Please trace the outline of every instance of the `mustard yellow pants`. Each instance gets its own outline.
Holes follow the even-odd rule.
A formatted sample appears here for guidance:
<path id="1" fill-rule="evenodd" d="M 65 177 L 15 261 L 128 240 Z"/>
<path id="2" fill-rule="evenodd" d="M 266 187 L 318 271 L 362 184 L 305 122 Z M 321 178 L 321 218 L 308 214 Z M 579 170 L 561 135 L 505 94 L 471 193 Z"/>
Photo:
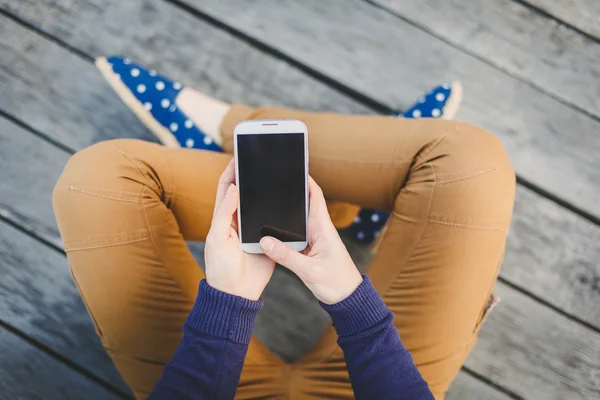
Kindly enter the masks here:
<path id="1" fill-rule="evenodd" d="M 417 120 L 378 116 L 354 116 L 314 113 L 274 108 L 256 109 L 234 104 L 221 126 L 225 151 L 232 153 L 234 124 L 246 119 L 291 118 L 303 120 L 309 128 L 310 172 L 330 200 L 393 212 L 367 273 L 395 316 L 395 323 L 403 341 L 437 399 L 441 400 L 473 345 L 487 308 L 503 254 L 514 198 L 515 176 L 502 144 L 492 135 L 468 123 L 429 119 Z M 181 339 L 183 322 L 193 304 L 202 275 L 184 240 L 203 241 L 209 230 L 218 178 L 232 155 L 187 149 L 174 149 L 135 140 L 116 140 L 94 145 L 72 156 L 55 188 L 53 200 L 58 223 L 74 278 L 107 351 L 138 398 L 147 397 Z M 336 332 L 330 326 L 308 354 L 292 366 L 284 363 L 255 338 L 251 341 L 236 396 L 241 399 L 250 398 L 353 398 L 342 352 L 336 343 Z M 339 227 L 353 217 L 356 208 L 337 204 L 332 209 L 332 217 Z"/>

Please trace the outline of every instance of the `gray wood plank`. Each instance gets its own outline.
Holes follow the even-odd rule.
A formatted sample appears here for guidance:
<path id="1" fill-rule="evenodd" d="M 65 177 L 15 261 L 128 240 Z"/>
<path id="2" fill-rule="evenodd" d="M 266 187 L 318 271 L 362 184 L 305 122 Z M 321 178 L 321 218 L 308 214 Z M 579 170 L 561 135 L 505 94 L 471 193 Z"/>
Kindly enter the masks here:
<path id="1" fill-rule="evenodd" d="M 31 400 L 38 399 L 49 400 L 86 399 L 111 400 L 120 398 L 93 381 L 76 372 L 4 328 L 0 327 L 0 386 L 1 397 L 6 400 L 27 399 Z"/>
<path id="2" fill-rule="evenodd" d="M 529 288 L 534 294 L 600 328 L 600 306 L 597 288 L 592 277 L 598 274 L 600 252 L 598 241 L 598 227 L 520 187 L 517 193 L 515 215 L 506 259 L 502 275 L 516 284 Z M 44 47 L 44 59 L 40 60 L 38 54 L 33 52 L 22 55 L 19 74 L 26 77 L 27 84 L 1 71 L 11 68 L 0 63 L 0 82 L 4 82 L 5 92 L 10 100 L 0 104 L 21 119 L 36 124 L 50 132 L 61 132 L 73 146 L 83 137 L 83 142 L 90 143 L 101 135 L 105 139 L 125 134 L 104 128 L 102 120 L 82 129 L 71 122 L 87 118 L 87 110 L 99 107 L 110 110 L 112 124 L 125 126 L 135 132 L 140 123 L 129 120 L 130 114 L 118 99 L 103 82 L 93 66 L 80 60 L 75 56 L 14 24 L 6 23 L 5 28 L 31 48 Z M 214 76 L 212 84 L 223 97 L 237 102 L 238 88 L 246 82 L 266 83 L 271 88 L 280 87 L 279 92 L 269 91 L 271 97 L 265 99 L 264 90 L 255 95 L 249 88 L 240 100 L 254 104 L 278 104 L 277 96 L 282 96 L 280 102 L 285 103 L 282 87 L 290 83 L 269 68 L 274 65 L 281 74 L 284 64 L 272 64 L 267 56 L 262 56 L 261 66 L 251 65 L 239 71 L 235 78 L 225 72 Z M 156 55 L 173 53 L 169 57 L 184 65 L 192 64 L 197 54 L 184 48 L 180 50 L 171 48 L 170 43 L 184 41 L 183 33 L 175 28 L 169 31 L 174 37 L 161 39 L 165 47 L 154 48 L 142 47 L 146 41 L 138 37 L 136 31 L 122 31 L 117 39 L 111 32 L 109 20 L 99 20 L 94 13 L 94 35 L 98 40 L 87 39 L 92 43 L 84 43 L 82 38 L 73 42 L 91 50 L 101 38 L 107 53 L 117 52 L 126 47 L 138 47 L 139 57 L 151 59 Z M 141 11 L 139 2 L 132 1 L 124 5 L 113 4 L 114 12 L 131 21 L 129 25 L 136 26 L 135 18 L 140 15 L 155 26 L 168 25 L 174 19 L 194 32 L 198 32 L 216 42 L 208 46 L 219 47 L 219 34 L 199 23 L 200 28 L 194 29 L 193 18 L 166 4 L 157 3 L 153 11 Z M 360 110 L 360 106 L 317 84 L 310 78 L 296 73 L 295 84 L 304 87 L 317 87 L 317 98 L 305 92 L 296 94 L 294 101 L 305 108 L 316 109 L 324 107 L 342 112 Z M 72 96 L 74 105 L 66 102 L 60 108 L 48 103 L 45 96 L 53 86 L 66 86 L 78 74 L 90 79 L 86 85 L 80 85 Z M 70 7 L 71 16 L 62 13 L 55 23 L 51 12 L 45 14 L 44 23 L 49 27 L 62 23 L 72 32 L 78 30 L 71 18 L 86 21 L 85 7 L 76 5 L 90 3 L 78 2 Z M 23 53 L 24 45 L 5 44 L 3 59 L 11 60 Z M 250 59 L 258 60 L 260 56 L 231 40 L 228 44 L 232 52 L 242 51 Z M 204 80 L 195 76 L 195 71 L 181 71 L 181 75 L 177 78 L 185 81 Z M 67 75 L 61 75 L 63 64 L 78 66 Z M 108 0 L 98 0 L 96 10 L 104 10 Z M 36 65 L 44 64 L 44 74 L 40 73 Z M 102 103 L 89 103 L 94 98 L 100 99 Z M 56 77 L 49 83 L 44 75 Z M 294 69 L 286 70 L 285 75 L 293 74 Z M 60 39 L 69 40 L 70 36 L 64 34 Z M 168 30 L 161 30 L 155 34 L 166 34 Z M 578 270 L 578 274 L 566 275 L 574 270 Z M 109 47 L 114 42 L 115 51 Z"/>
<path id="3" fill-rule="evenodd" d="M 0 284 L 0 313 L 2 320 L 70 359 L 81 367 L 86 369 L 124 391 L 128 390 L 101 345 L 69 273 L 66 260 L 64 256 L 11 227 L 1 222 L 0 237 L 0 253 L 2 277 Z M 52 210 L 51 199 L 52 188 L 68 158 L 69 154 L 36 137 L 17 125 L 0 118 L 0 166 L 5 173 L 0 183 L 0 214 L 12 222 L 18 224 L 56 246 L 61 246 Z"/>
<path id="4" fill-rule="evenodd" d="M 460 373 L 453 382 L 446 397 L 446 400 L 457 400 L 474 399 L 481 400 L 511 400 L 511 397 L 499 391 L 491 391 L 488 385 L 465 373 Z"/>
<path id="5" fill-rule="evenodd" d="M 388 0 L 376 0 L 377 3 L 450 42 L 461 49 L 475 55 L 521 79 L 560 99 L 576 106 L 596 116 L 600 116 L 600 48 L 599 44 L 519 3 L 509 0 L 473 0 L 466 2 L 458 0 L 444 1 L 434 0 L 412 1 Z M 568 4 L 555 1 L 551 4 Z"/>
<path id="6" fill-rule="evenodd" d="M 41 89 L 39 87 L 39 86 L 43 86 L 44 82 L 35 81 L 35 85 L 32 85 L 32 91 Z M 57 114 L 61 117 L 56 119 L 58 120 L 56 121 L 60 121 L 60 119 L 64 119 L 71 118 L 73 117 L 68 115 L 62 114 Z M 27 110 L 20 109 L 20 114 L 18 115 L 28 117 Z M 62 54 L 61 52 L 62 57 L 63 55 L 62 62 L 65 62 L 65 58 L 68 54 L 63 50 L 61 48 Z M 23 89 L 22 88 L 23 92 L 22 96 L 29 96 L 30 98 L 35 97 L 30 94 Z M 55 121 L 56 125 L 51 125 L 52 130 L 57 130 L 56 127 L 60 128 L 61 126 L 57 124 L 59 123 Z M 501 369 L 502 368 L 508 368 L 507 366 L 499 367 L 495 366 L 495 368 Z M 27 33 L 22 31 L 18 33 L 25 36 L 26 34 Z M 53 67 L 50 65 L 46 65 L 46 68 L 56 68 L 58 67 Z M 90 94 L 83 93 L 82 95 L 84 98 Z M 39 98 L 38 100 L 31 100 L 34 101 L 43 101 L 43 98 Z M 226 86 L 226 82 L 222 81 L 221 85 Z M 305 99 L 301 101 L 305 101 L 309 103 L 310 99 Z M 78 132 L 76 131 L 72 131 L 71 134 L 74 135 Z M 46 43 L 45 47 L 50 47 L 52 46 L 47 43 Z M 488 354 L 488 358 L 489 357 L 493 359 L 493 356 Z M 96 129 L 101 130 L 101 126 L 96 128 Z M 331 107 L 335 107 L 335 104 L 331 105 L 329 106 Z M 35 62 L 33 57 L 31 62 Z M 547 249 L 547 251 L 552 251 L 552 249 Z M 68 78 L 73 79 L 73 76 L 69 77 Z M 56 57 L 57 60 L 62 58 Z M 53 84 L 58 84 L 55 82 L 53 82 Z M 185 52 L 182 56 L 182 58 L 185 54 Z M 256 71 L 252 72 L 256 74 Z M 59 50 L 55 51 L 59 52 Z M 96 89 L 98 88 L 94 88 L 92 89 Z M 185 62 L 185 57 L 184 60 Z M 84 89 L 86 88 L 81 88 Z M 15 92 L 10 92 L 13 93 Z M 545 344 L 548 345 L 550 344 Z"/>
<path id="7" fill-rule="evenodd" d="M 526 2 L 538 7 L 553 16 L 572 25 L 596 38 L 600 38 L 600 2 L 593 0 L 573 0 L 565 1 L 543 0 L 525 0 Z"/>
<path id="8" fill-rule="evenodd" d="M 600 212 L 599 194 L 600 170 L 596 165 L 596 156 L 600 151 L 600 123 L 552 98 L 546 96 L 530 86 L 429 34 L 411 24 L 361 0 L 333 1 L 306 0 L 301 2 L 274 0 L 247 2 L 232 0 L 210 1 L 184 0 L 189 4 L 263 42 L 356 90 L 390 106 L 406 107 L 425 90 L 437 82 L 460 80 L 465 84 L 465 98 L 457 117 L 481 125 L 498 136 L 506 146 L 517 173 L 528 180 L 597 216 Z"/>
<path id="9" fill-rule="evenodd" d="M 465 365 L 526 399 L 565 400 L 588 399 L 600 399 L 600 335 L 558 314 L 502 284 L 498 282 L 495 291 L 503 300 L 490 315 L 480 332 L 479 339 L 474 350 L 468 358 Z"/>
<path id="10" fill-rule="evenodd" d="M 573 213 L 566 211 L 552 202 L 537 195 L 526 189 L 519 187 L 504 260 L 500 276 L 509 281 L 514 283 L 562 310 L 592 325 L 597 329 L 600 328 L 600 227 Z"/>
<path id="11" fill-rule="evenodd" d="M 168 72 L 170 76 L 222 99 L 251 104 L 283 104 L 292 107 L 362 113 L 370 113 L 368 109 L 314 80 L 285 63 L 263 54 L 250 46 L 205 23 L 200 23 L 186 13 L 162 2 L 149 3 L 140 1 L 124 2 L 113 0 L 86 1 L 55 0 L 38 0 L 13 1 L 1 0 L 0 5 L 16 12 L 23 18 L 32 18 L 32 22 L 94 57 L 116 54 L 124 54 L 158 70 Z M 47 41 L 31 34 L 20 35 L 24 30 L 11 21 L 3 22 L 1 29 L 3 68 L 0 87 L 14 87 L 14 78 L 25 85 L 40 81 L 48 82 L 35 93 L 11 93 L 0 98 L 0 107 L 12 115 L 29 114 L 23 121 L 76 150 L 108 138 L 120 137 L 151 138 L 148 132 L 122 104 L 97 71 L 84 60 L 70 56 L 71 63 L 63 63 L 64 52 L 56 52 L 56 46 L 49 47 Z M 55 116 L 69 114 L 72 118 L 60 121 Z M 50 71 L 47 65 L 62 65 Z M 36 64 L 29 64 L 33 54 Z M 36 107 L 46 108 L 45 113 Z"/>

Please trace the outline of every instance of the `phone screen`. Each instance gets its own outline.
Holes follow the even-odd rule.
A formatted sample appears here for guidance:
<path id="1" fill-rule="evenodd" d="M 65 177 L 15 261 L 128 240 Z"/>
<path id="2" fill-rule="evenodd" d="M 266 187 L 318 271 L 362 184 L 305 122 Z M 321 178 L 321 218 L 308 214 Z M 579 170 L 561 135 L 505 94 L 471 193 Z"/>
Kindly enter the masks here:
<path id="1" fill-rule="evenodd" d="M 306 206 L 304 133 L 268 134 L 245 134 L 237 136 L 238 176 L 238 185 L 240 193 L 241 225 L 242 243 L 258 243 L 263 236 L 272 236 L 286 242 L 306 241 Z"/>

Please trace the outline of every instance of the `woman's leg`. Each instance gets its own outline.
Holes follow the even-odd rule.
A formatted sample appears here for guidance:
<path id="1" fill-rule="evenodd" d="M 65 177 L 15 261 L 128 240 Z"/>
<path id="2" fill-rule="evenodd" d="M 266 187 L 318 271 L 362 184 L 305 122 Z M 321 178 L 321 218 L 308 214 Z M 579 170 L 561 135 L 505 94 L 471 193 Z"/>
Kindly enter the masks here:
<path id="1" fill-rule="evenodd" d="M 172 149 L 146 142 L 130 140 L 116 140 L 98 144 L 79 152 L 71 158 L 55 188 L 53 199 L 59 227 L 74 278 L 103 343 L 123 377 L 138 398 L 145 398 L 151 391 L 181 339 L 183 324 L 194 302 L 203 273 L 193 258 L 184 240 L 204 240 L 210 226 L 218 178 L 231 157 L 225 154 L 198 150 Z M 254 338 L 250 345 L 238 392 L 239 399 L 278 395 L 281 389 L 280 379 L 283 363 Z"/>
<path id="2" fill-rule="evenodd" d="M 244 119 L 295 118 L 306 122 L 309 131 L 310 173 L 321 186 L 327 198 L 392 212 L 377 252 L 367 271 L 377 289 L 396 316 L 395 322 L 405 346 L 411 351 L 416 364 L 438 399 L 442 398 L 474 343 L 478 329 L 485 315 L 502 258 L 514 199 L 515 177 L 506 153 L 498 138 L 468 123 L 440 120 L 412 120 L 373 116 L 348 116 L 302 112 L 283 109 L 254 109 L 243 106 L 233 106 L 221 126 L 225 151 L 232 149 L 234 125 Z M 306 357 L 296 364 L 290 376 L 292 390 L 300 399 L 304 396 L 352 398 L 342 352 L 335 342 L 335 332 L 330 328 Z"/>

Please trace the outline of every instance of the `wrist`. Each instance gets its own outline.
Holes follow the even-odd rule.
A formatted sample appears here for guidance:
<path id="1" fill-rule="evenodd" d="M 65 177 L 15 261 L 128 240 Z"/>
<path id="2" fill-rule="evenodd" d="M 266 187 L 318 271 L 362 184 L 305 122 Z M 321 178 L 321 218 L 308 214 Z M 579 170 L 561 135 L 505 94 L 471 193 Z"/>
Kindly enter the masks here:
<path id="1" fill-rule="evenodd" d="M 322 296 L 322 298 L 317 299 L 324 304 L 331 305 L 336 304 L 344 300 L 353 294 L 358 287 L 362 284 L 363 280 L 363 276 L 355 269 L 355 273 L 350 276 L 345 277 L 343 280 L 343 286 L 336 288 L 335 292 L 330 294 L 329 296 Z"/>
<path id="2" fill-rule="evenodd" d="M 320 302 L 321 306 L 326 310 L 331 317 L 335 328 L 340 337 L 346 336 L 350 336 L 370 328 L 383 320 L 391 313 L 373 286 L 368 276 L 362 275 L 363 280 L 353 292 L 343 300 L 334 304 L 327 304 Z"/>
<path id="3" fill-rule="evenodd" d="M 228 283 L 222 282 L 217 279 L 214 279 L 207 276 L 206 281 L 210 287 L 219 291 L 233 296 L 237 296 L 251 301 L 259 301 L 261 293 L 251 293 L 244 288 L 237 285 L 232 285 Z"/>

